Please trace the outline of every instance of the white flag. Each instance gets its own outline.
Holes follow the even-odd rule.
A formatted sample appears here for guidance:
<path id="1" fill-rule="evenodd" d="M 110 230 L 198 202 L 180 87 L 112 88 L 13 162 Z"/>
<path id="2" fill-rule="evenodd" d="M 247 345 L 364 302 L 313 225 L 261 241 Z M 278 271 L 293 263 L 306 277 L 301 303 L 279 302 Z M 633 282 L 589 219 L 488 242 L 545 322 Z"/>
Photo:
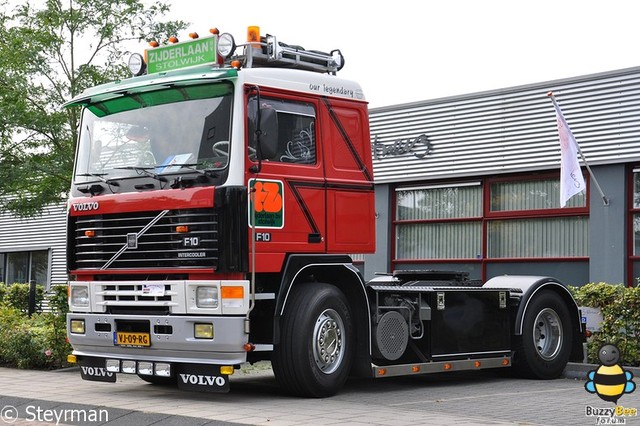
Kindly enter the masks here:
<path id="1" fill-rule="evenodd" d="M 575 195 L 586 189 L 586 185 L 583 176 L 577 157 L 578 151 L 578 145 L 556 101 L 552 98 L 556 113 L 557 123 L 561 148 L 561 164 L 560 187 L 560 206 L 564 208 L 568 200 Z"/>

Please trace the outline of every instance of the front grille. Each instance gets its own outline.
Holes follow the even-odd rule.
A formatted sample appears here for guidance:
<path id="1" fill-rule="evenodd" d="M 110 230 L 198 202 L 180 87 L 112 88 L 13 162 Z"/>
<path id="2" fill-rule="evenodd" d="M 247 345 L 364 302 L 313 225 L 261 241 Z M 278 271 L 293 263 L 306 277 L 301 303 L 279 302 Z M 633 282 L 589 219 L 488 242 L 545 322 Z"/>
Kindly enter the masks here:
<path id="1" fill-rule="evenodd" d="M 71 217 L 70 222 L 71 241 L 70 268 L 79 270 L 96 269 L 112 270 L 156 268 L 216 268 L 218 261 L 218 215 L 210 208 L 194 209 L 125 213 Z M 177 226 L 188 226 L 188 232 L 177 232 Z M 131 244 L 127 246 L 128 239 Z"/>

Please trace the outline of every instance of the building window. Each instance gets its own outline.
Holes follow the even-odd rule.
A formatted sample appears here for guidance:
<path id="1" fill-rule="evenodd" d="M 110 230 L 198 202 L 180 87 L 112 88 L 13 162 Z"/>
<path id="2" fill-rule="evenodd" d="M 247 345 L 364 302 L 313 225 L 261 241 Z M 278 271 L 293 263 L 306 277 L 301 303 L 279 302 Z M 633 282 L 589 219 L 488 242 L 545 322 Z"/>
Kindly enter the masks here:
<path id="1" fill-rule="evenodd" d="M 488 179 L 484 182 L 397 188 L 395 199 L 395 261 L 403 262 L 420 261 L 435 263 L 485 260 L 494 262 L 504 259 L 569 259 L 586 258 L 589 254 L 589 215 L 587 195 L 583 192 L 571 198 L 566 208 L 560 208 L 559 201 L 560 184 L 557 175 L 543 175 L 539 177 L 516 177 Z M 640 243 L 640 196 L 638 209 L 636 239 Z M 638 195 L 640 192 L 640 178 L 638 178 Z"/>
<path id="2" fill-rule="evenodd" d="M 632 212 L 632 229 L 633 235 L 632 239 L 633 243 L 633 251 L 632 256 L 640 256 L 640 169 L 633 169 L 633 189 Z"/>
<path id="3" fill-rule="evenodd" d="M 487 258 L 567 258 L 588 256 L 588 228 L 589 224 L 586 194 L 580 193 L 570 199 L 565 208 L 560 209 L 560 181 L 556 178 L 541 178 L 535 179 L 492 181 L 489 186 L 490 207 L 486 217 L 498 220 L 489 220 L 487 226 Z"/>
<path id="4" fill-rule="evenodd" d="M 539 179 L 535 180 L 526 180 L 504 181 L 494 182 L 490 185 L 491 197 L 490 209 L 491 213 L 500 212 L 533 211 L 542 211 L 560 208 L 560 183 L 558 179 Z M 569 200 L 565 208 L 586 208 L 586 196 L 584 192 L 576 195 Z"/>
<path id="5" fill-rule="evenodd" d="M 488 223 L 488 258 L 552 258 L 583 257 L 588 255 L 588 218 L 581 216 L 576 217 L 542 218 L 503 220 L 492 221 Z"/>
<path id="6" fill-rule="evenodd" d="M 396 241 L 396 260 L 427 259 L 475 259 L 481 257 L 482 251 L 482 187 L 479 182 L 454 185 L 401 188 L 396 189 L 396 223 L 395 227 Z"/>
<path id="7" fill-rule="evenodd" d="M 49 257 L 49 250 L 40 250 L 42 251 L 20 252 L 12 252 L 0 254 L 0 280 L 8 284 L 19 283 L 27 283 L 33 280 L 38 284 L 48 285 Z"/>

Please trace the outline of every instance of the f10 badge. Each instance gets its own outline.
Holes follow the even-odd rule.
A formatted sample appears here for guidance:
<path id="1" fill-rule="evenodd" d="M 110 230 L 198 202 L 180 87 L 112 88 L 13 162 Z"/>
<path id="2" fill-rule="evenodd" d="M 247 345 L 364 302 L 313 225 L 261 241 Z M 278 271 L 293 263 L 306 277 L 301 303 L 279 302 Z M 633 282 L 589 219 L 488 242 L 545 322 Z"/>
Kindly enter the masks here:
<path id="1" fill-rule="evenodd" d="M 183 240 L 183 247 L 197 247 L 201 244 L 200 243 L 199 237 L 195 236 L 190 236 L 192 237 L 185 237 Z"/>

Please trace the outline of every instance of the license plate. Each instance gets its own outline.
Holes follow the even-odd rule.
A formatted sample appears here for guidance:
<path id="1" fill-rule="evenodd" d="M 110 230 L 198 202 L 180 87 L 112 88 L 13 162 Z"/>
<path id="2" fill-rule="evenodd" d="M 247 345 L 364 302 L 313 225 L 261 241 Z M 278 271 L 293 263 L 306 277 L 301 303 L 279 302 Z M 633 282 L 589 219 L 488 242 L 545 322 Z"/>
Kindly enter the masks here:
<path id="1" fill-rule="evenodd" d="M 150 334 L 141 332 L 116 332 L 114 338 L 114 344 L 120 346 L 146 347 L 150 346 Z"/>

